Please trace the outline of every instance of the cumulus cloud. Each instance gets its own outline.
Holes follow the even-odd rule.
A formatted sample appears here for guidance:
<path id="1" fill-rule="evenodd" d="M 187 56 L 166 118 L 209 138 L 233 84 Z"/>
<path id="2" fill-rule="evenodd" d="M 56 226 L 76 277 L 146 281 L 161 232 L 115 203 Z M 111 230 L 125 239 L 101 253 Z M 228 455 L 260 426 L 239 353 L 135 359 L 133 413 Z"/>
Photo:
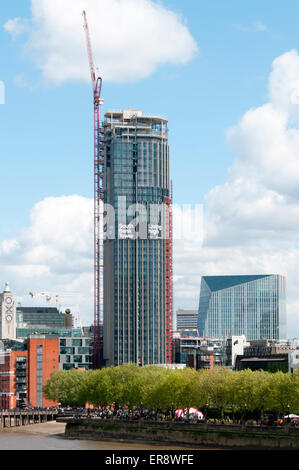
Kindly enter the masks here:
<path id="1" fill-rule="evenodd" d="M 194 239 L 192 252 L 187 252 L 179 240 L 176 246 L 176 262 L 175 273 L 178 277 L 184 272 L 184 277 L 176 282 L 179 306 L 198 308 L 200 275 L 247 274 L 281 274 L 287 276 L 288 300 L 288 336 L 299 336 L 299 321 L 297 280 L 299 275 L 299 193 L 298 189 L 299 173 L 299 130 L 297 122 L 299 115 L 299 104 L 294 99 L 299 91 L 297 79 L 299 68 L 299 55 L 297 51 L 290 51 L 274 60 L 269 79 L 269 101 L 257 108 L 249 110 L 234 127 L 228 130 L 227 135 L 228 142 L 235 155 L 234 163 L 229 170 L 226 184 L 211 189 L 206 196 L 204 239 L 203 243 Z M 194 288 L 198 294 L 195 299 Z"/>
<path id="2" fill-rule="evenodd" d="M 239 122 L 227 132 L 227 138 L 235 157 L 224 185 L 212 188 L 206 196 L 203 224 L 192 231 L 192 237 L 187 236 L 194 225 L 194 217 L 201 213 L 190 210 L 183 217 L 179 208 L 174 209 L 175 240 L 174 245 L 174 280 L 175 308 L 198 308 L 201 275 L 248 274 L 281 274 L 287 276 L 288 304 L 288 337 L 299 336 L 298 294 L 299 262 L 299 194 L 298 190 L 299 170 L 299 130 L 297 120 L 298 111 L 291 98 L 294 88 L 294 70 L 299 69 L 299 53 L 291 51 L 276 59 L 273 64 L 269 80 L 269 101 L 245 113 Z M 92 201 L 77 195 L 59 198 L 48 198 L 36 205 L 31 212 L 29 226 L 13 239 L 4 241 L 0 246 L 0 262 L 3 267 L 3 276 L 14 279 L 18 287 L 18 292 L 25 292 L 33 289 L 46 290 L 48 285 L 61 290 L 83 292 L 82 303 L 86 312 L 91 311 L 88 319 L 92 319 L 93 262 L 92 229 Z M 182 229 L 181 223 L 187 228 L 187 232 Z"/>
<path id="3" fill-rule="evenodd" d="M 26 50 L 41 70 L 46 80 L 59 84 L 65 81 L 85 81 L 90 80 L 88 69 L 87 54 L 83 26 L 82 11 L 86 9 L 91 33 L 95 60 L 105 81 L 116 82 L 135 81 L 149 76 L 162 64 L 183 65 L 193 58 L 199 48 L 180 15 L 152 0 L 31 0 L 32 19 L 28 28 L 28 21 L 18 18 L 9 20 L 3 27 L 14 37 L 24 32 L 28 33 Z"/>
<path id="4" fill-rule="evenodd" d="M 93 201 L 78 195 L 47 198 L 36 204 L 32 209 L 28 226 L 21 231 L 16 238 L 2 241 L 0 245 L 1 280 L 9 279 L 12 288 L 24 304 L 32 304 L 32 300 L 28 297 L 29 292 L 48 292 L 60 294 L 76 294 L 72 297 L 61 297 L 61 302 L 76 303 L 81 304 L 83 317 L 87 322 L 91 322 L 93 315 Z M 38 302 L 42 302 L 42 298 L 37 298 Z"/>
<path id="5" fill-rule="evenodd" d="M 299 56 L 298 51 L 292 50 L 275 59 L 273 64 L 269 82 L 269 93 L 271 101 L 275 107 L 288 113 L 288 118 L 298 120 L 299 116 Z"/>

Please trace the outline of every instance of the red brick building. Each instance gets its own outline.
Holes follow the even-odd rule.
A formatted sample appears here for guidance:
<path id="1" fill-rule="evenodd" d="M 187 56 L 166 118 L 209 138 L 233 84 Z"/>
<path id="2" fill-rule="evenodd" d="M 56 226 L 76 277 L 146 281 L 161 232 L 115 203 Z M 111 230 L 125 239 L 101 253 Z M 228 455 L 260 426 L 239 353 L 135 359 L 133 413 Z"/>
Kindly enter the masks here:
<path id="1" fill-rule="evenodd" d="M 20 401 L 25 401 L 29 406 L 45 408 L 55 406 L 58 404 L 49 400 L 44 397 L 42 389 L 44 384 L 50 377 L 51 373 L 55 370 L 59 369 L 59 340 L 56 336 L 52 338 L 46 337 L 27 339 L 24 346 L 25 351 L 5 351 L 0 354 L 0 409 L 8 409 L 15 408 Z"/>

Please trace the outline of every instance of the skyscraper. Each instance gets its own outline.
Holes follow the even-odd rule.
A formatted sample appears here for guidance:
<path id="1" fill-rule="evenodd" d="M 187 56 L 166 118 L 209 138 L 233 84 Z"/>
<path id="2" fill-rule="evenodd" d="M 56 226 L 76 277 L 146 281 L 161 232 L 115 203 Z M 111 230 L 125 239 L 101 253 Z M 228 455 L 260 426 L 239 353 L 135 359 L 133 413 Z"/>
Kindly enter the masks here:
<path id="1" fill-rule="evenodd" d="M 278 275 L 247 275 L 242 276 L 203 276 L 201 283 L 198 323 L 199 336 L 217 338 L 224 337 L 245 335 L 247 340 L 270 339 L 282 339 L 286 337 L 286 302 L 285 277 Z"/>
<path id="2" fill-rule="evenodd" d="M 106 366 L 132 362 L 141 365 L 171 363 L 172 298 L 172 230 L 171 195 L 169 165 L 168 121 L 160 117 L 143 115 L 141 111 L 125 110 L 121 112 L 106 112 L 103 127 L 104 156 L 104 236 L 104 360 Z"/>

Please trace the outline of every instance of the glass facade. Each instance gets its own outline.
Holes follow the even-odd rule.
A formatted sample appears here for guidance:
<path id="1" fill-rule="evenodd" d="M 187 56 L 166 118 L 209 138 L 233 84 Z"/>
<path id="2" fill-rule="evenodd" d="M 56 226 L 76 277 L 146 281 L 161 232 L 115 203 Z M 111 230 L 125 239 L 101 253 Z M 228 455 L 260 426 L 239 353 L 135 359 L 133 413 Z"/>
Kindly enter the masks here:
<path id="1" fill-rule="evenodd" d="M 58 327 L 65 327 L 65 314 L 59 312 L 58 308 L 46 307 L 18 307 L 16 312 L 17 316 L 17 320 L 18 324 L 23 323 L 27 325 L 40 325 Z"/>
<path id="2" fill-rule="evenodd" d="M 105 144 L 104 187 L 105 202 L 113 206 L 115 213 L 115 238 L 104 240 L 104 358 L 107 365 L 135 362 L 141 365 L 165 363 L 166 343 L 165 306 L 166 302 L 165 291 L 166 274 L 165 269 L 165 239 L 161 236 L 149 237 L 150 225 L 154 224 L 162 232 L 165 218 L 164 207 L 165 200 L 170 196 L 168 131 L 166 119 L 150 116 L 142 116 L 141 112 L 132 113 L 128 110 L 121 113 L 106 113 L 104 125 Z M 139 215 L 138 225 L 134 222 Z M 109 233 L 109 227 L 104 227 Z"/>
<path id="3" fill-rule="evenodd" d="M 60 337 L 82 337 L 82 330 L 79 328 L 69 329 L 58 327 L 50 327 L 34 326 L 33 325 L 26 327 L 17 327 L 17 338 L 20 339 L 26 338 L 30 336 L 37 335 L 56 335 Z"/>
<path id="4" fill-rule="evenodd" d="M 90 338 L 82 337 L 77 339 L 73 339 L 69 336 L 65 338 L 60 337 L 59 342 L 59 368 L 65 370 L 70 370 L 74 368 L 86 369 L 87 370 L 93 368 L 93 352 L 92 343 Z"/>
<path id="5" fill-rule="evenodd" d="M 278 275 L 255 275 L 250 276 L 202 276 L 199 306 L 198 325 L 199 336 L 214 338 L 245 335 L 247 340 L 270 339 L 282 339 L 286 337 L 286 298 L 285 277 Z"/>

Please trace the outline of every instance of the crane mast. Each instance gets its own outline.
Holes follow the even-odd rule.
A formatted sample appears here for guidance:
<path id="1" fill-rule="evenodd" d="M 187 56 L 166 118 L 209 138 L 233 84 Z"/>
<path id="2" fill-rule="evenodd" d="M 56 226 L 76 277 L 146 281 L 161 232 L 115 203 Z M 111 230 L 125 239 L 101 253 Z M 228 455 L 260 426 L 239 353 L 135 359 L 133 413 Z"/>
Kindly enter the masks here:
<path id="1" fill-rule="evenodd" d="M 97 75 L 94 63 L 89 29 L 86 11 L 83 11 L 84 25 L 85 30 L 90 70 L 94 99 L 94 346 L 93 350 L 94 362 L 94 368 L 98 370 L 101 366 L 100 350 L 101 348 L 101 340 L 100 325 L 103 320 L 103 261 L 104 257 L 103 248 L 103 215 L 104 195 L 103 188 L 104 166 L 104 150 L 101 125 L 100 124 L 100 107 L 104 101 L 101 97 L 102 85 L 102 78 Z"/>

